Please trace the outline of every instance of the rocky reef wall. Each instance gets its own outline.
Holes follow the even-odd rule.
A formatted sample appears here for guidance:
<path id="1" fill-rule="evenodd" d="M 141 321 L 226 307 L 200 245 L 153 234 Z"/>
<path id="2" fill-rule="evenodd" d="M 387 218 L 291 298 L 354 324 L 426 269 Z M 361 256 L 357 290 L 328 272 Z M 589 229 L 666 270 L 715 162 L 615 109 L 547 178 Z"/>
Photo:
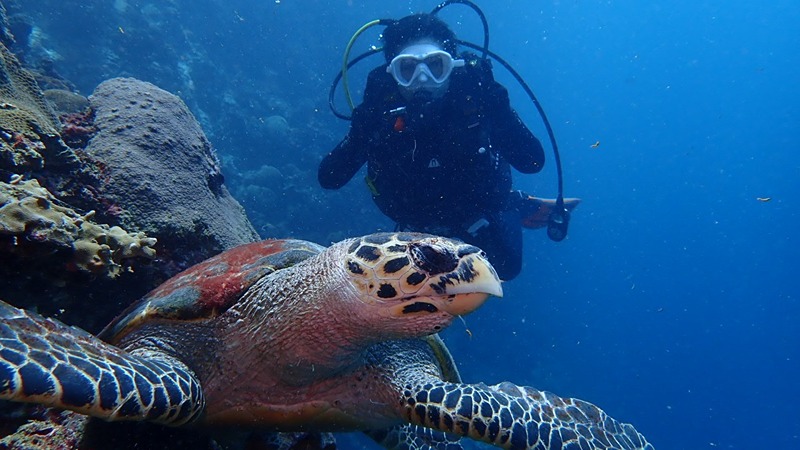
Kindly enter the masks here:
<path id="1" fill-rule="evenodd" d="M 98 188 L 99 195 L 117 207 L 117 222 L 125 228 L 142 230 L 159 239 L 163 250 L 182 268 L 228 248 L 258 239 L 258 235 L 245 217 L 244 209 L 231 196 L 224 184 L 219 161 L 203 131 L 186 106 L 179 98 L 149 83 L 129 78 L 117 78 L 101 83 L 89 98 L 97 131 L 85 149 L 90 158 L 103 162 L 103 182 Z"/>
<path id="2" fill-rule="evenodd" d="M 199 124 L 179 98 L 151 84 L 133 79 L 113 79 L 101 84 L 89 99 L 68 91 L 50 90 L 44 95 L 34 78 L 0 41 L 0 260 L 0 298 L 19 306 L 32 308 L 90 330 L 98 330 L 124 307 L 178 271 L 230 247 L 259 239 L 243 210 L 224 185 L 219 160 Z"/>

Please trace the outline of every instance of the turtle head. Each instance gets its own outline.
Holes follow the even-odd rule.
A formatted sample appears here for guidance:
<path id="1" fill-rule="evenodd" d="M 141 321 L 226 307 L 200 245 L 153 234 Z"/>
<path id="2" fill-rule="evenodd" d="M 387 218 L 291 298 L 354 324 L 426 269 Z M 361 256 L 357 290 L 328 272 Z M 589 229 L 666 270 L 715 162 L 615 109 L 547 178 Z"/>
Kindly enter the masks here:
<path id="1" fill-rule="evenodd" d="M 503 296 L 499 278 L 483 252 L 477 247 L 447 238 L 415 233 L 378 233 L 343 243 L 345 253 L 343 262 L 347 280 L 354 289 L 356 298 L 364 305 L 358 305 L 359 312 L 367 315 L 367 322 L 375 325 L 375 334 L 394 338 L 426 335 L 441 331 L 457 316 L 468 314 L 478 308 L 491 296 Z"/>

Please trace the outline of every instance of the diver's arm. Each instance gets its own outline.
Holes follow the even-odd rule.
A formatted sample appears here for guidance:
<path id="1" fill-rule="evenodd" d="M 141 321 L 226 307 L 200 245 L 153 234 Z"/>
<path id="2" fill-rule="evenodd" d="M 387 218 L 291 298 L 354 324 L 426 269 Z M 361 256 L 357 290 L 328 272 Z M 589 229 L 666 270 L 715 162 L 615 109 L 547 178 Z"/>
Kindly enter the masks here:
<path id="1" fill-rule="evenodd" d="M 353 119 L 349 133 L 331 152 L 324 157 L 320 164 L 318 172 L 318 180 L 321 186 L 326 189 L 338 189 L 345 185 L 365 163 L 367 158 L 367 139 L 362 131 L 364 115 L 362 109 L 357 107 L 353 114 Z"/>
<path id="2" fill-rule="evenodd" d="M 488 89 L 487 100 L 492 117 L 492 141 L 500 150 L 501 155 L 517 170 L 523 173 L 535 173 L 541 170 L 545 161 L 544 150 L 541 143 L 521 120 L 516 112 L 511 108 L 507 90 L 497 82 L 493 82 Z"/>

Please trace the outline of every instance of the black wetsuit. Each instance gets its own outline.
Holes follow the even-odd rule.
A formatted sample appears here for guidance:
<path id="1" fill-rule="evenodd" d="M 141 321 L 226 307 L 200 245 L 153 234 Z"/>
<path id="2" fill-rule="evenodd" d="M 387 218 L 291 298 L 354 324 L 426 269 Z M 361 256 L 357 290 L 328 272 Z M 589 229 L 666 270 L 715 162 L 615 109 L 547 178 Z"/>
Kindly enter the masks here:
<path id="1" fill-rule="evenodd" d="M 520 218 L 514 198 L 510 166 L 523 173 L 539 172 L 545 162 L 542 146 L 511 108 L 506 89 L 494 80 L 489 63 L 473 57 L 451 74 L 449 88 L 442 98 L 432 101 L 407 101 L 401 94 L 395 81 L 382 65 L 369 73 L 363 103 L 354 109 L 350 132 L 321 163 L 318 176 L 322 188 L 338 189 L 347 183 L 366 161 L 368 167 L 367 184 L 378 207 L 402 229 L 427 232 L 459 238 L 483 248 L 503 279 L 511 279 L 517 275 L 521 267 L 522 244 Z"/>

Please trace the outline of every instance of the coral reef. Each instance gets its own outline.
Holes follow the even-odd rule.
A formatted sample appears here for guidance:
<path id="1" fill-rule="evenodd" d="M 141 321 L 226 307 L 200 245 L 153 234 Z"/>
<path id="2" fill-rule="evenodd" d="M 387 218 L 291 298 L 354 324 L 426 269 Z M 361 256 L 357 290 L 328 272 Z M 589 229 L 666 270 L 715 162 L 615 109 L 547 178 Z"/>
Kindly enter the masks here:
<path id="1" fill-rule="evenodd" d="M 113 278 L 125 270 L 130 270 L 130 262 L 137 258 L 154 259 L 156 239 L 148 237 L 142 232 L 128 233 L 119 227 L 93 223 L 91 219 L 93 212 L 83 215 L 66 206 L 59 205 L 58 200 L 35 180 L 22 181 L 20 176 L 10 183 L 0 182 L 0 253 L 12 255 L 21 260 L 48 257 L 48 264 L 56 270 L 61 267 L 71 270 L 79 270 Z"/>
<path id="2" fill-rule="evenodd" d="M 43 91 L 44 98 L 51 107 L 57 116 L 61 116 L 71 114 L 85 112 L 89 107 L 89 102 L 87 98 L 79 94 L 67 90 L 59 89 L 48 89 Z"/>
<path id="3" fill-rule="evenodd" d="M 4 4 L 0 1 L 0 43 L 7 45 L 13 44 L 15 40 L 10 30 L 10 24 L 8 18 L 7 12 Z"/>
<path id="4" fill-rule="evenodd" d="M 97 130 L 93 123 L 94 119 L 94 112 L 88 105 L 84 111 L 67 113 L 60 115 L 60 119 L 62 123 L 61 136 L 65 143 L 73 149 L 85 148 L 89 140 L 95 134 Z"/>
<path id="5" fill-rule="evenodd" d="M 152 85 L 134 80 L 114 80 L 98 88 L 91 103 L 84 97 L 64 90 L 41 91 L 32 76 L 6 48 L 0 44 L 0 259 L 0 298 L 22 307 L 31 308 L 97 332 L 116 312 L 178 271 L 231 246 L 258 239 L 241 206 L 227 193 L 214 151 L 192 115 L 180 99 Z M 91 304 L 91 314 L 86 314 L 86 305 Z"/>
<path id="6" fill-rule="evenodd" d="M 31 79 L 11 90 L 13 77 L 8 65 L 0 67 L 0 81 L 6 80 L 6 92 L 29 99 L 21 121 L 0 113 L 0 138 L 4 138 L 13 158 L 0 164 L 0 185 L 0 254 L 5 262 L 0 267 L 0 297 L 21 306 L 37 309 L 94 331 L 106 323 L 117 311 L 176 272 L 229 247 L 258 239 L 241 206 L 230 196 L 224 185 L 216 155 L 196 121 L 178 98 L 150 84 L 132 80 L 114 80 L 98 88 L 91 105 L 84 97 L 60 91 L 50 91 L 46 99 L 56 104 L 62 123 L 53 126 L 53 114 Z M 92 315 L 81 311 L 89 297 L 112 289 L 120 293 L 93 305 Z M 55 142 L 61 150 L 55 153 L 46 151 L 46 146 Z M 25 73 L 18 65 L 11 66 L 11 72 Z M 48 133 L 30 133 L 41 128 L 42 122 Z M 5 61 L 17 61 L 10 54 Z"/>
<path id="7" fill-rule="evenodd" d="M 334 450 L 337 448 L 334 436 L 330 433 L 300 432 L 287 432 L 283 433 L 254 433 L 248 438 L 247 449 L 253 448 L 275 450 L 290 450 L 307 449 Z"/>
<path id="8" fill-rule="evenodd" d="M 58 121 L 44 98 L 33 76 L 21 66 L 18 59 L 0 42 L 0 139 L 0 171 L 18 172 L 24 170 L 35 170 L 44 168 L 45 164 L 62 165 L 73 165 L 77 163 L 77 158 L 70 148 L 61 141 L 58 131 Z"/>
<path id="9" fill-rule="evenodd" d="M 70 411 L 61 411 L 47 410 L 41 420 L 31 420 L 18 428 L 15 432 L 0 439 L 0 448 L 11 450 L 69 450 L 78 448 L 85 428 L 89 418 Z"/>
<path id="10" fill-rule="evenodd" d="M 95 114 L 93 125 L 97 131 L 85 148 L 88 157 L 103 163 L 104 181 L 97 189 L 99 195 L 120 208 L 116 223 L 124 228 L 141 230 L 157 238 L 165 250 L 162 254 L 184 268 L 229 247 L 260 239 L 242 209 L 224 185 L 218 159 L 203 131 L 186 106 L 179 98 L 151 84 L 137 80 L 117 78 L 103 82 L 88 99 Z"/>

